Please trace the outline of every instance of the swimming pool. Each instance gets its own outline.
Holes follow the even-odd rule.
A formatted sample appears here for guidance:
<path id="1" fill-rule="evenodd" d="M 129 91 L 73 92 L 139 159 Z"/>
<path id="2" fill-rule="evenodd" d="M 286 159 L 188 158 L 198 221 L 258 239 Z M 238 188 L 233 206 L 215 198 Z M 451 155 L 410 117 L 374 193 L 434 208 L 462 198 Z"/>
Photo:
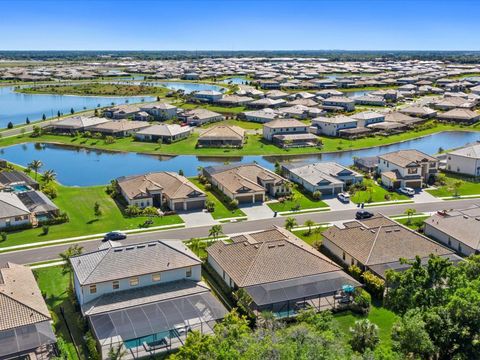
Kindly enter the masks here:
<path id="1" fill-rule="evenodd" d="M 12 188 L 15 193 L 22 192 L 30 190 L 30 188 L 26 185 L 22 184 L 18 184 L 16 185 L 12 185 Z"/>
<path id="2" fill-rule="evenodd" d="M 170 338 L 170 331 L 166 331 L 158 333 L 142 337 L 128 340 L 124 342 L 125 348 L 130 349 L 142 346 L 144 342 L 151 343 L 155 341 L 157 341 L 163 338 Z"/>

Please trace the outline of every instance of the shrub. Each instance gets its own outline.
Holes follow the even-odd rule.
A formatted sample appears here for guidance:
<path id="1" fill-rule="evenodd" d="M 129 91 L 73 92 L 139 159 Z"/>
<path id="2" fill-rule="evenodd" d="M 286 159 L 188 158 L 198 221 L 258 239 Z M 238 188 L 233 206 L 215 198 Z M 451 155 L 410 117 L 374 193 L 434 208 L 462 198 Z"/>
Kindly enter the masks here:
<path id="1" fill-rule="evenodd" d="M 51 199 L 53 199 L 57 197 L 57 190 L 53 184 L 54 183 L 50 183 L 48 184 L 47 184 L 42 187 L 42 192 L 46 195 Z"/>
<path id="2" fill-rule="evenodd" d="M 317 190 L 313 192 L 313 195 L 312 193 L 313 199 L 314 199 L 318 201 L 319 199 L 320 201 L 322 197 L 322 193 L 319 191 Z"/>
<path id="3" fill-rule="evenodd" d="M 140 214 L 141 210 L 137 205 L 130 205 L 126 207 L 125 211 L 125 215 L 129 217 L 132 217 L 137 216 Z"/>
<path id="4" fill-rule="evenodd" d="M 355 291 L 354 296 L 354 305 L 353 310 L 361 312 L 362 314 L 366 314 L 370 311 L 371 301 L 372 301 L 371 296 L 368 292 L 361 288 L 357 288 Z"/>
<path id="5" fill-rule="evenodd" d="M 351 265 L 348 267 L 348 271 L 351 276 L 357 280 L 361 280 L 362 274 L 362 270 L 356 265 Z"/>
<path id="6" fill-rule="evenodd" d="M 1 242 L 3 242 L 7 240 L 7 233 L 5 232 L 0 232 L 0 238 Z"/>
<path id="7" fill-rule="evenodd" d="M 97 346 L 97 343 L 90 330 L 86 333 L 85 337 L 85 341 L 88 353 L 88 359 L 93 360 L 100 360 L 100 356 L 98 352 Z"/>
<path id="8" fill-rule="evenodd" d="M 206 191 L 210 191 L 212 189 L 212 185 L 209 183 L 205 183 L 205 184 L 204 186 Z"/>
<path id="9" fill-rule="evenodd" d="M 234 199 L 230 201 L 229 205 L 231 209 L 235 209 L 238 208 L 239 202 L 237 199 Z"/>
<path id="10" fill-rule="evenodd" d="M 158 211 L 157 208 L 153 207 L 154 206 L 150 206 L 145 208 L 142 210 L 142 215 L 149 216 L 154 216 L 158 215 Z"/>
<path id="11" fill-rule="evenodd" d="M 112 144 L 116 142 L 116 141 L 115 137 L 111 136 L 106 136 L 105 140 L 105 144 Z"/>
<path id="12" fill-rule="evenodd" d="M 391 200 L 391 195 L 387 193 L 387 194 L 384 195 L 384 200 L 389 201 Z"/>
<path id="13" fill-rule="evenodd" d="M 322 242 L 321 240 L 316 240 L 312 243 L 312 247 L 316 249 L 318 251 L 320 251 L 321 250 Z"/>
<path id="14" fill-rule="evenodd" d="M 207 200 L 205 205 L 208 212 L 214 212 L 215 210 L 215 203 L 213 201 Z"/>
<path id="15" fill-rule="evenodd" d="M 369 271 L 367 271 L 362 274 L 362 277 L 364 281 L 366 289 L 376 297 L 380 299 L 384 297 L 383 296 L 385 288 L 385 281 L 380 278 Z"/>
<path id="16" fill-rule="evenodd" d="M 47 225 L 43 225 L 42 228 L 42 233 L 43 235 L 47 235 L 49 232 L 49 226 Z"/>

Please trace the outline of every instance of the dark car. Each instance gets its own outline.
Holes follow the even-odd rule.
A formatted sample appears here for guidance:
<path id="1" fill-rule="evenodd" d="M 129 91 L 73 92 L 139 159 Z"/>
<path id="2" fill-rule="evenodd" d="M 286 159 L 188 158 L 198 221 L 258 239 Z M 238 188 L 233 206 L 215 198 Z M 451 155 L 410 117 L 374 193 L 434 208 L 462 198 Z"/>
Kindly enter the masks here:
<path id="1" fill-rule="evenodd" d="M 103 241 L 107 241 L 111 240 L 115 241 L 116 240 L 122 240 L 127 238 L 127 236 L 126 234 L 119 231 L 112 231 L 104 235 Z"/>
<path id="2" fill-rule="evenodd" d="M 375 215 L 374 214 L 368 211 L 364 210 L 360 210 L 356 212 L 356 219 L 366 219 L 370 218 Z"/>

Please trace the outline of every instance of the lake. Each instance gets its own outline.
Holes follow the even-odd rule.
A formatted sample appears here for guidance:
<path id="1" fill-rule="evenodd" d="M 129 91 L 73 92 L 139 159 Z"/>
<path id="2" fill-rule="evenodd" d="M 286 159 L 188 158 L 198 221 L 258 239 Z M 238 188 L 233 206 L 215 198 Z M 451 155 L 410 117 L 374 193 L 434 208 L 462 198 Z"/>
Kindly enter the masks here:
<path id="1" fill-rule="evenodd" d="M 40 120 L 44 113 L 47 118 L 56 116 L 58 111 L 65 114 L 70 112 L 72 108 L 77 112 L 89 109 L 93 109 L 98 106 L 102 107 L 111 105 L 111 103 L 119 104 L 132 103 L 155 101 L 155 97 L 146 96 L 124 97 L 79 96 L 42 94 L 25 94 L 15 92 L 13 86 L 0 87 L 0 128 L 6 128 L 9 121 L 15 124 L 21 124 L 25 123 L 27 117 L 32 121 Z"/>
<path id="2" fill-rule="evenodd" d="M 226 88 L 218 85 L 207 84 L 203 83 L 184 82 L 166 81 L 159 82 L 149 82 L 154 85 L 164 86 L 169 89 L 177 91 L 178 90 L 183 90 L 187 94 L 196 91 L 202 91 L 209 90 L 223 92 L 227 89 Z"/>
<path id="3" fill-rule="evenodd" d="M 249 81 L 246 78 L 242 77 L 229 77 L 231 78 L 227 78 L 222 81 L 224 83 L 229 84 L 240 85 L 245 84 Z"/>
<path id="4" fill-rule="evenodd" d="M 170 156 L 160 156 L 131 153 L 117 153 L 68 147 L 50 144 L 38 144 L 30 143 L 16 145 L 0 149 L 0 157 L 17 164 L 25 166 L 33 160 L 41 160 L 44 165 L 43 170 L 52 169 L 57 173 L 59 182 L 65 185 L 76 186 L 102 185 L 119 176 L 139 174 L 156 171 L 184 171 L 185 176 L 195 176 L 199 165 L 203 167 L 238 162 L 246 163 L 255 161 L 261 165 L 270 169 L 274 168 L 275 161 L 313 162 L 324 161 L 334 161 L 347 166 L 352 164 L 355 157 L 373 156 L 392 151 L 404 149 L 417 149 L 428 154 L 436 154 L 440 146 L 446 149 L 459 147 L 471 142 L 480 140 L 480 132 L 463 132 L 459 131 L 434 134 L 429 136 L 400 143 L 366 149 L 341 152 L 298 156 L 272 156 L 266 157 L 258 156 L 224 157 Z"/>

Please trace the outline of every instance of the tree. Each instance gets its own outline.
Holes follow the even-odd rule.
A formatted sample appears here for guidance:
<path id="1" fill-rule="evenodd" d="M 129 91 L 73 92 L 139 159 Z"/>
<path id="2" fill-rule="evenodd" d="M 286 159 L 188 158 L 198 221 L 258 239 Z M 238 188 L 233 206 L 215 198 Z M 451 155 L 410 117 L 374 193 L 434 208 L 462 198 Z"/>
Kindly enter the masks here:
<path id="1" fill-rule="evenodd" d="M 37 180 L 38 171 L 43 167 L 43 163 L 39 160 L 33 160 L 32 162 L 28 164 L 28 167 L 34 171 L 35 173 L 35 180 Z"/>
<path id="2" fill-rule="evenodd" d="M 45 121 L 46 119 L 46 115 L 44 114 L 42 114 L 42 120 Z"/>
<path id="3" fill-rule="evenodd" d="M 211 227 L 209 231 L 209 236 L 214 238 L 214 240 L 216 240 L 220 234 L 221 234 L 223 230 L 221 225 L 217 224 Z"/>
<path id="4" fill-rule="evenodd" d="M 30 124 L 30 121 L 28 117 L 26 119 L 26 123 L 27 125 Z"/>
<path id="5" fill-rule="evenodd" d="M 12 122 L 8 122 L 7 127 L 8 129 L 12 129 L 13 127 L 13 123 Z"/>
<path id="6" fill-rule="evenodd" d="M 358 352 L 363 353 L 368 349 L 372 350 L 376 347 L 379 342 L 379 330 L 377 324 L 371 323 L 368 319 L 356 320 L 354 326 L 350 328 L 351 337 L 350 344 L 352 347 L 352 349 Z"/>
<path id="7" fill-rule="evenodd" d="M 453 196 L 457 197 L 458 195 L 459 197 L 459 191 L 462 186 L 463 186 L 464 182 L 461 180 L 456 180 L 452 185 Z"/>
<path id="8" fill-rule="evenodd" d="M 71 108 L 70 113 L 73 115 L 75 112 L 73 108 Z"/>
<path id="9" fill-rule="evenodd" d="M 207 210 L 207 211 L 211 213 L 215 211 L 215 203 L 213 201 L 209 200 L 207 200 L 205 204 L 205 206 Z"/>
<path id="10" fill-rule="evenodd" d="M 321 200 L 322 196 L 322 194 L 319 190 L 315 190 L 317 191 L 314 191 L 312 195 L 313 199 L 317 201 Z"/>
<path id="11" fill-rule="evenodd" d="M 96 218 L 100 217 L 102 215 L 102 211 L 99 203 L 96 201 L 94 204 L 94 214 Z"/>
<path id="12" fill-rule="evenodd" d="M 32 132 L 31 137 L 38 137 L 42 135 L 42 128 L 38 126 L 34 125 L 32 129 Z"/>
<path id="13" fill-rule="evenodd" d="M 57 118 L 60 118 L 61 116 L 61 112 L 59 111 L 57 111 Z M 45 120 L 45 119 L 44 118 L 44 120 Z"/>
<path id="14" fill-rule="evenodd" d="M 47 184 L 56 180 L 56 178 L 57 174 L 52 170 L 51 169 L 45 171 L 42 176 L 42 180 Z"/>
<path id="15" fill-rule="evenodd" d="M 233 293 L 233 296 L 236 302 L 237 306 L 242 312 L 243 313 L 249 316 L 253 315 L 252 314 L 252 311 L 250 307 L 253 301 L 249 294 L 247 293 L 245 289 L 241 288 L 239 289 Z"/>
<path id="16" fill-rule="evenodd" d="M 434 346 L 426 329 L 426 325 L 422 318 L 421 314 L 417 311 L 412 310 L 406 313 L 404 317 L 397 321 L 392 328 L 392 332 L 393 348 L 406 356 L 406 358 L 417 358 L 426 359 L 431 358 L 434 354 Z"/>
<path id="17" fill-rule="evenodd" d="M 111 347 L 108 353 L 108 359 L 111 360 L 123 360 L 127 353 L 126 349 L 124 349 L 123 344 L 121 344 L 116 347 Z"/>
<path id="18" fill-rule="evenodd" d="M 109 136 L 111 135 L 105 137 L 105 144 L 112 144 L 116 142 L 116 138 L 113 136 Z"/>
<path id="19" fill-rule="evenodd" d="M 292 217 L 287 217 L 285 221 L 285 225 L 284 226 L 287 230 L 291 231 L 292 229 L 298 225 L 296 219 Z"/>
<path id="20" fill-rule="evenodd" d="M 309 219 L 305 221 L 304 225 L 307 227 L 308 227 L 308 234 L 310 235 L 312 232 L 312 228 L 315 224 L 315 222 L 310 219 Z"/>
<path id="21" fill-rule="evenodd" d="M 412 208 L 409 208 L 405 210 L 405 214 L 407 215 L 407 224 L 410 225 L 411 223 L 411 218 L 416 212 L 416 210 Z"/>
<path id="22" fill-rule="evenodd" d="M 70 275 L 70 286 L 72 289 L 73 285 L 73 271 L 72 266 L 70 260 L 71 257 L 80 256 L 83 252 L 83 247 L 77 244 L 75 244 L 71 246 L 64 252 L 59 254 L 60 257 L 64 263 L 62 271 L 63 275 L 68 274 Z"/>

